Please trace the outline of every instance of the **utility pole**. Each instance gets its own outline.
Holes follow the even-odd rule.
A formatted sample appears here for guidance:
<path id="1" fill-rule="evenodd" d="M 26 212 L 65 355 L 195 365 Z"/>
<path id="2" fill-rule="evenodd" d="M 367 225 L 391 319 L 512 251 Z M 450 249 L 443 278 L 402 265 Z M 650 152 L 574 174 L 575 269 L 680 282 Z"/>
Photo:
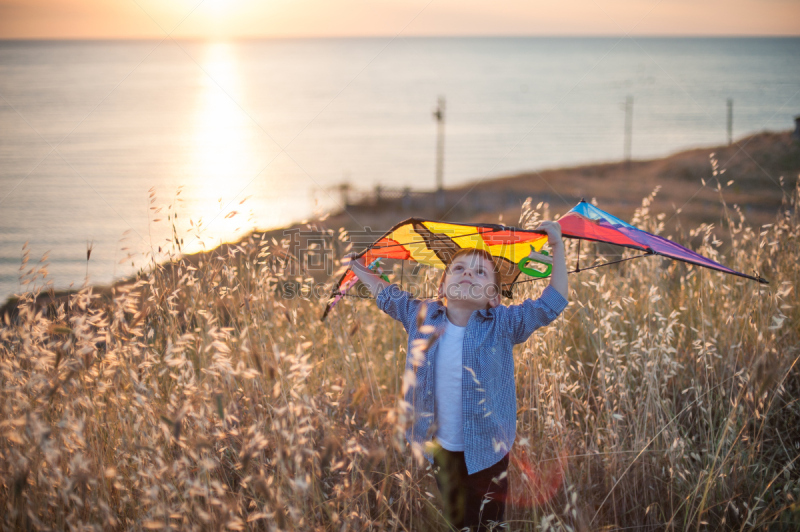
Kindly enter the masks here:
<path id="1" fill-rule="evenodd" d="M 632 124 L 633 102 L 633 96 L 627 96 L 625 104 L 625 118 L 624 141 L 624 158 L 625 162 L 630 162 L 631 158 L 632 134 Z"/>
<path id="2" fill-rule="evenodd" d="M 436 158 L 436 202 L 439 209 L 444 207 L 443 171 L 444 159 L 444 138 L 445 116 L 445 96 L 439 96 L 437 109 L 432 113 L 437 122 L 437 135 Z"/>
<path id="3" fill-rule="evenodd" d="M 728 97 L 727 102 L 727 125 L 728 145 L 731 145 L 733 141 L 733 99 Z"/>

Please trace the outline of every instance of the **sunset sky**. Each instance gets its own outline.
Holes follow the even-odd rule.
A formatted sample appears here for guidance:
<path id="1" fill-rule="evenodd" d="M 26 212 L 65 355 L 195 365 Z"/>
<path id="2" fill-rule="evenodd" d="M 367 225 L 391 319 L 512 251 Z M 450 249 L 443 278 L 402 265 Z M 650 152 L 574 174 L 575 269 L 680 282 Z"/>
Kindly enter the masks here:
<path id="1" fill-rule="evenodd" d="M 591 0 L 504 0 L 498 1 L 478 0 L 0 0 L 0 39 L 72 38 L 163 38 L 167 33 L 177 38 L 230 39 L 239 38 L 290 37 L 465 35 L 745 35 L 800 35 L 800 0 Z"/>

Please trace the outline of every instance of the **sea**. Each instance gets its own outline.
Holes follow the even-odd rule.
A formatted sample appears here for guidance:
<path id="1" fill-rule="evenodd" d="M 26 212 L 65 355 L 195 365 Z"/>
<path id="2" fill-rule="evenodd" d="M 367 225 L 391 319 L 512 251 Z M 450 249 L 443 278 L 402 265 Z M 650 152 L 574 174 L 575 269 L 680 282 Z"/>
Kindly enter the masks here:
<path id="1" fill-rule="evenodd" d="M 794 128 L 794 117 L 800 113 L 800 38 L 421 38 L 371 38 L 249 40 L 225 42 L 158 40 L 122 41 L 0 41 L 0 301 L 22 291 L 51 286 L 58 289 L 113 282 L 178 252 L 189 253 L 212 248 L 254 229 L 276 228 L 340 208 L 343 183 L 356 195 L 378 187 L 434 190 L 439 121 L 433 116 L 443 99 L 444 186 L 453 186 L 524 171 L 634 158 L 660 157 L 687 148 L 728 143 L 730 114 L 734 139 L 765 130 L 783 131 Z"/>

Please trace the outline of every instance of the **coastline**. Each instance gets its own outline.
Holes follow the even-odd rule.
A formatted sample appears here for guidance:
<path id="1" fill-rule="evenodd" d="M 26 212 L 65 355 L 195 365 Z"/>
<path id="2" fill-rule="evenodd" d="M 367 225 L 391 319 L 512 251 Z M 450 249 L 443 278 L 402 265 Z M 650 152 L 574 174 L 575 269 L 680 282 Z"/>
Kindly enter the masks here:
<path id="1" fill-rule="evenodd" d="M 394 224 L 411 216 L 438 219 L 445 221 L 506 223 L 512 225 L 517 222 L 523 202 L 530 197 L 534 203 L 547 202 L 554 217 L 563 214 L 583 198 L 596 201 L 600 207 L 624 219 L 629 219 L 645 198 L 658 189 L 649 206 L 651 212 L 665 213 L 665 234 L 677 233 L 704 224 L 718 224 L 727 209 L 734 205 L 740 207 L 748 225 L 759 226 L 772 222 L 788 195 L 796 188 L 800 169 L 800 142 L 793 140 L 790 131 L 757 133 L 726 146 L 704 147 L 683 151 L 661 158 L 592 164 L 522 173 L 479 180 L 443 191 L 444 208 L 434 192 L 415 193 L 412 201 L 407 198 L 374 196 L 349 205 L 319 221 L 297 223 L 281 228 L 251 232 L 238 241 L 224 244 L 212 250 L 180 257 L 183 261 L 196 267 L 205 260 L 244 250 L 243 242 L 254 242 L 254 236 L 263 241 L 281 242 L 291 232 L 299 234 L 297 244 L 304 245 L 323 234 L 332 235 L 334 229 L 359 232 L 365 244 L 378 237 Z M 42 291 L 37 298 L 37 308 L 58 305 L 79 289 Z M 136 282 L 135 276 L 107 285 L 91 285 L 94 293 L 106 298 Z M 0 315 L 15 315 L 18 298 L 10 295 L 0 307 Z M 159 267 L 168 269 L 175 263 L 163 263 Z"/>

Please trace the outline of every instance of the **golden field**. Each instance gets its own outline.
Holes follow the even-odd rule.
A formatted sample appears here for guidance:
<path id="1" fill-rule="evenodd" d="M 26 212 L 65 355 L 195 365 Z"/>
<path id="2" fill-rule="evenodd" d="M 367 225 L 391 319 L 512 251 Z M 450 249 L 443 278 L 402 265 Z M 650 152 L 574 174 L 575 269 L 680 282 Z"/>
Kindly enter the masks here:
<path id="1" fill-rule="evenodd" d="M 406 421 L 396 413 L 401 396 L 406 335 L 369 300 L 346 299 L 321 323 L 324 300 L 287 296 L 287 287 L 306 283 L 302 269 L 295 271 L 285 243 L 254 233 L 240 243 L 200 257 L 175 259 L 101 294 L 90 287 L 46 305 L 32 293 L 19 299 L 14 312 L 5 313 L 0 331 L 0 519 L 4 530 L 443 530 L 436 487 L 428 466 L 411 453 L 402 435 Z M 738 270 L 767 277 L 769 286 L 651 256 L 570 276 L 570 307 L 549 327 L 539 330 L 517 350 L 518 435 L 510 471 L 512 497 L 507 512 L 510 530 L 793 530 L 800 525 L 800 310 L 796 302 L 800 275 L 800 198 L 797 188 L 785 196 L 773 223 L 751 227 L 738 208 L 718 200 L 726 215 L 724 226 L 701 225 L 673 238 L 701 243 L 695 250 Z M 651 232 L 663 232 L 667 216 L 651 209 L 655 195 L 646 196 L 629 222 Z M 548 205 L 525 204 L 518 224 L 529 227 L 551 216 Z M 406 266 L 402 282 L 435 286 L 436 272 L 410 273 Z M 581 267 L 610 259 L 585 242 L 581 248 Z M 516 287 L 515 301 L 537 296 L 544 284 L 527 282 Z M 26 281 L 41 285 L 44 265 L 31 267 Z M 345 236 L 332 231 L 336 258 L 345 251 Z M 578 243 L 568 241 L 568 259 L 573 265 Z"/>

